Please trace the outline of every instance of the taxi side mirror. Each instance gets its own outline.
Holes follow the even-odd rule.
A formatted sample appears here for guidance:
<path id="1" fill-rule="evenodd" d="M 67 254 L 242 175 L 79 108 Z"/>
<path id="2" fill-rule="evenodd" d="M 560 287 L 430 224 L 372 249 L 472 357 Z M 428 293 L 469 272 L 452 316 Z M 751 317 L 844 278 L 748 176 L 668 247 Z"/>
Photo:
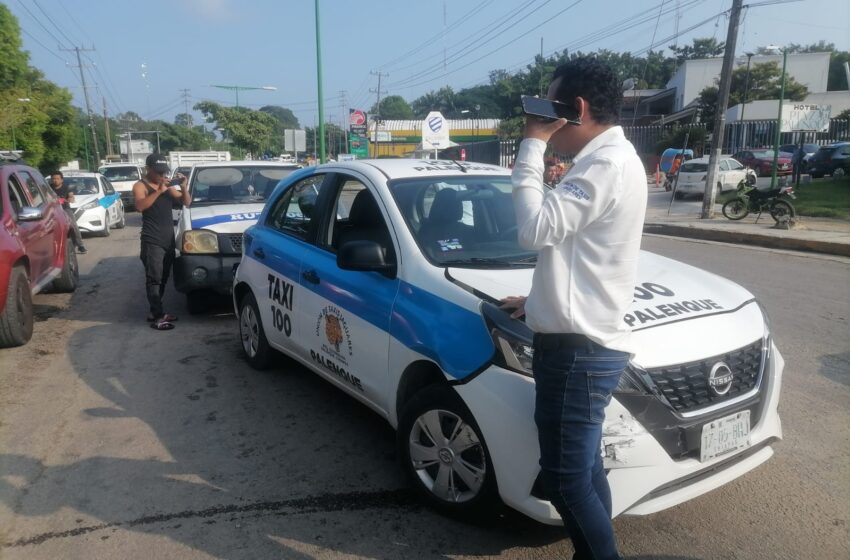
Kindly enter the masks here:
<path id="1" fill-rule="evenodd" d="M 395 264 L 388 264 L 384 254 L 384 250 L 379 243 L 374 241 L 362 240 L 348 242 L 342 245 L 339 250 L 337 256 L 337 266 L 344 270 L 378 272 L 391 277 L 395 275 L 396 269 Z"/>

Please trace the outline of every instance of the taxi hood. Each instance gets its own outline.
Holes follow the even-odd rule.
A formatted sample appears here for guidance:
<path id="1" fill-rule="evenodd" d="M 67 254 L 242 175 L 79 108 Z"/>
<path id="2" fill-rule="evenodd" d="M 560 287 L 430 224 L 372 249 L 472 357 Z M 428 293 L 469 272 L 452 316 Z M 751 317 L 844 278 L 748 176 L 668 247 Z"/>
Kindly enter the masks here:
<path id="1" fill-rule="evenodd" d="M 250 226 L 256 223 L 264 207 L 264 203 L 252 203 L 250 204 L 220 204 L 208 206 L 193 206 L 189 207 L 191 229 L 205 229 L 220 233 L 242 233 Z"/>
<path id="2" fill-rule="evenodd" d="M 98 194 L 89 194 L 83 195 L 75 194 L 74 198 L 74 202 L 70 204 L 72 209 L 76 209 L 90 202 L 98 200 Z"/>
<path id="3" fill-rule="evenodd" d="M 683 319 L 729 312 L 754 299 L 752 294 L 740 286 L 724 278 L 689 265 L 641 250 L 634 301 L 624 320 L 634 329 L 652 326 L 657 326 Z M 510 296 L 528 295 L 531 287 L 533 268 L 503 270 L 458 268 L 449 268 L 446 276 L 463 287 L 474 289 L 484 299 L 498 300 Z"/>

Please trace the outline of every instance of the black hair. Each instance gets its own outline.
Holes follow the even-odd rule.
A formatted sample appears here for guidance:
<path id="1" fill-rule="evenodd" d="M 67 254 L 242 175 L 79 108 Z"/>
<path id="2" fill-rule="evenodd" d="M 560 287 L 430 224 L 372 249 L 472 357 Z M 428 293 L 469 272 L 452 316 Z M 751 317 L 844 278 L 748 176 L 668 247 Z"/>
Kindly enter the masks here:
<path id="1" fill-rule="evenodd" d="M 609 65 L 593 57 L 578 57 L 558 66 L 553 73 L 552 81 L 561 78 L 560 84 L 555 94 L 558 101 L 572 106 L 576 97 L 581 97 L 589 103 L 591 115 L 596 122 L 602 124 L 614 124 L 618 121 L 622 100 L 622 88 L 614 72 Z"/>
<path id="2" fill-rule="evenodd" d="M 64 179 L 64 176 L 62 172 L 58 170 L 51 172 L 50 176 L 53 176 L 58 175 Z"/>

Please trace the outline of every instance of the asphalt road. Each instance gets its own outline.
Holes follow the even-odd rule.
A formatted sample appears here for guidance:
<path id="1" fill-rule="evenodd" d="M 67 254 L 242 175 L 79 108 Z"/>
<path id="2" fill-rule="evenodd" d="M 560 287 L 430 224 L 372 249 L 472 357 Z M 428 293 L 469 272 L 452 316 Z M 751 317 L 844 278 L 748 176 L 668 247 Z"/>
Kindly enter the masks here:
<path id="1" fill-rule="evenodd" d="M 572 550 L 559 529 L 541 526 L 512 513 L 478 524 L 445 518 L 420 506 L 408 493 L 395 459 L 393 432 L 381 419 L 304 369 L 284 360 L 272 372 L 256 373 L 241 360 L 235 321 L 225 301 L 216 313 L 190 318 L 181 299 L 169 288 L 167 307 L 181 316 L 176 330 L 163 333 L 147 328 L 138 245 L 138 215 L 133 214 L 126 230 L 114 232 L 112 238 L 88 240 L 89 254 L 81 257 L 82 283 L 75 295 L 45 294 L 36 297 L 38 320 L 33 341 L 26 347 L 0 351 L 0 558 L 294 558 L 485 558 L 536 559 L 569 558 Z M 621 517 L 614 521 L 623 552 L 628 558 L 754 559 L 850 558 L 850 327 L 850 261 L 648 236 L 644 248 L 700 266 L 742 283 L 758 296 L 770 313 L 776 339 L 787 361 L 781 410 L 786 436 L 771 461 L 744 477 L 688 503 L 648 517 Z"/>

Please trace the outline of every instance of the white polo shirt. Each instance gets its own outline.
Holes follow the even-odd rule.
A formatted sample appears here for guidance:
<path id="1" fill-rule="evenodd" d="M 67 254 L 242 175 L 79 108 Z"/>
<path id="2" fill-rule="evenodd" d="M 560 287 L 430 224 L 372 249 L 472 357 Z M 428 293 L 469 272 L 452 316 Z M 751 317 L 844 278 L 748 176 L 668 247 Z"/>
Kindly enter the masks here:
<path id="1" fill-rule="evenodd" d="M 645 170 L 633 146 L 625 137 L 621 127 L 615 125 L 589 142 L 575 158 L 572 167 L 553 190 L 545 189 L 543 181 L 545 142 L 535 139 L 523 139 L 512 173 L 519 242 L 523 248 L 539 251 L 531 289 L 526 305 L 526 322 L 534 332 L 583 334 L 607 348 L 633 353 L 630 343 L 630 329 L 623 319 L 633 299 L 637 265 L 648 192 Z"/>

